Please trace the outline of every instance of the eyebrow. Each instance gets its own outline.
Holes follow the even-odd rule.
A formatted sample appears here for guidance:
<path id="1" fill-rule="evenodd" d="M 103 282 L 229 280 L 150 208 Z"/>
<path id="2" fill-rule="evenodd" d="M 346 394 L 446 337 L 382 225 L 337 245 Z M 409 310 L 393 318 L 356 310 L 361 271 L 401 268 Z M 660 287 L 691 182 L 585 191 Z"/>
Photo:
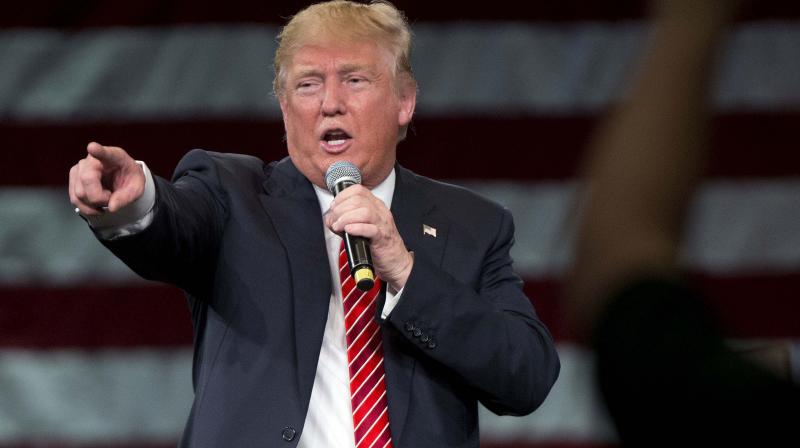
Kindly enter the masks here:
<path id="1" fill-rule="evenodd" d="M 322 77 L 322 73 L 320 70 L 312 68 L 307 68 L 309 69 L 302 69 L 296 73 L 295 78 L 301 78 L 311 76 L 317 76 Z"/>
<path id="2" fill-rule="evenodd" d="M 359 71 L 364 71 L 372 75 L 376 74 L 373 70 L 362 64 L 344 64 L 337 71 L 338 76 L 344 75 Z M 317 77 L 324 77 L 323 71 L 315 68 L 302 68 L 296 73 L 296 78 L 301 78 L 310 76 Z"/>
<path id="3" fill-rule="evenodd" d="M 346 64 L 341 67 L 336 71 L 340 74 L 347 74 L 352 73 L 358 71 L 364 71 L 370 73 L 374 72 L 366 66 L 358 64 Z"/>

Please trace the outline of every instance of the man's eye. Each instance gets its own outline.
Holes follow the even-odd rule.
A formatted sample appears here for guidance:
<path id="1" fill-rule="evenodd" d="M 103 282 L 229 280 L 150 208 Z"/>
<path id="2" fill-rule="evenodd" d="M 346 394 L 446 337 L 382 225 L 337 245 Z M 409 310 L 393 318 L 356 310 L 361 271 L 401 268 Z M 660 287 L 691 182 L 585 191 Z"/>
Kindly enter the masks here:
<path id="1" fill-rule="evenodd" d="M 316 90 L 319 83 L 312 81 L 303 81 L 296 84 L 296 91 L 300 93 L 310 93 Z"/>

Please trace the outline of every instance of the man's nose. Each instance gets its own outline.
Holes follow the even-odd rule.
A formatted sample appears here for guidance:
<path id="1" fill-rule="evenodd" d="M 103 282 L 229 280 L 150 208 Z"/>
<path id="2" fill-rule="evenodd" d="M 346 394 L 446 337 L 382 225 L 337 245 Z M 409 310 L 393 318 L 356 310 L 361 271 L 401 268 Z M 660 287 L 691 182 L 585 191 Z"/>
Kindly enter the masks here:
<path id="1" fill-rule="evenodd" d="M 342 87 L 339 83 L 334 82 L 332 83 L 326 83 L 322 98 L 321 110 L 323 115 L 329 116 L 342 114 L 346 113 L 345 94 Z"/>

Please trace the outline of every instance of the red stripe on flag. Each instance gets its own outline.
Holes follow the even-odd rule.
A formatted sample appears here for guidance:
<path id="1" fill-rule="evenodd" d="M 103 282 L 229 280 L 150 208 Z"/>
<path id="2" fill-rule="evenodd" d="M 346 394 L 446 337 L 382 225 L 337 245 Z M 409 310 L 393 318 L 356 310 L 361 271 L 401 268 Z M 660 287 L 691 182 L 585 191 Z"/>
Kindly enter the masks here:
<path id="1" fill-rule="evenodd" d="M 0 347 L 35 349 L 66 348 L 92 349 L 108 347 L 167 346 L 186 346 L 192 343 L 192 332 L 188 305 L 182 293 L 174 287 L 157 285 L 153 286 L 82 287 L 49 289 L 4 287 L 0 289 Z"/>
<path id="2" fill-rule="evenodd" d="M 753 338 L 763 337 L 768 338 L 800 338 L 800 303 L 797 299 L 800 285 L 800 272 L 777 274 L 756 274 L 731 276 L 722 278 L 705 275 L 692 276 L 700 290 L 704 292 L 709 302 L 719 317 L 720 323 L 727 334 L 734 337 Z"/>
<path id="3" fill-rule="evenodd" d="M 228 121 L 182 121 L 91 123 L 0 122 L 0 166 L 20 168 L 7 169 L 0 180 L 0 185 L 66 185 L 70 167 L 84 156 L 87 143 L 93 140 L 127 149 L 135 158 L 146 161 L 156 174 L 169 178 L 179 159 L 190 149 L 200 147 L 211 150 L 251 154 L 266 160 L 278 160 L 286 155 L 282 122 L 248 119 Z M 398 147 L 398 160 L 405 166 L 430 177 L 442 179 L 478 178 L 532 181 L 570 178 L 576 175 L 581 156 L 595 124 L 595 116 L 573 116 L 565 117 L 536 116 L 512 118 L 420 118 L 414 122 L 408 140 Z M 767 114 L 740 114 L 719 116 L 716 120 L 713 137 L 714 147 L 709 172 L 710 176 L 736 178 L 788 176 L 800 176 L 800 151 L 796 151 L 796 128 L 800 118 L 800 112 Z"/>
<path id="4" fill-rule="evenodd" d="M 727 336 L 739 338 L 800 338 L 800 326 L 796 317 L 800 314 L 800 303 L 797 299 L 797 292 L 800 287 L 800 271 L 780 274 L 745 274 L 733 276 L 715 276 L 694 273 L 691 277 L 698 290 L 702 292 L 711 308 L 718 316 L 720 325 Z M 549 280 L 535 280 L 526 282 L 525 291 L 532 301 L 541 320 L 548 326 L 557 341 L 571 340 L 575 337 L 565 326 L 561 296 L 561 288 L 559 283 Z"/>
<path id="5" fill-rule="evenodd" d="M 107 347 L 184 346 L 191 344 L 191 326 L 187 304 L 180 290 L 166 286 L 137 286 L 124 287 L 46 288 L 22 287 L 18 288 L 6 287 L 0 289 L 0 347 L 35 349 L 68 348 L 94 349 Z M 797 322 L 800 309 L 797 293 L 800 288 L 800 272 L 783 274 L 758 274 L 729 277 L 695 276 L 701 289 L 706 292 L 729 336 L 745 338 L 800 338 L 800 326 Z M 559 341 L 571 340 L 573 336 L 564 328 L 559 285 L 553 280 L 529 280 L 524 290 L 531 298 L 540 317 Z"/>
<path id="6" fill-rule="evenodd" d="M 0 17 L 0 26 L 74 28 L 105 26 L 154 26 L 196 23 L 260 23 L 283 24 L 285 20 L 311 1 L 273 0 L 269 2 L 255 2 L 243 0 L 228 0 L 223 8 L 214 0 L 138 0 L 134 2 L 76 2 L 72 0 L 28 0 L 23 8 L 7 8 Z M 561 0 L 557 2 L 529 2 L 491 7 L 482 2 L 463 2 L 455 0 L 441 0 L 434 2 L 422 2 L 410 0 L 396 0 L 392 2 L 406 13 L 412 23 L 421 21 L 494 20 L 529 21 L 579 21 L 594 20 L 611 21 L 641 18 L 647 12 L 647 3 L 642 0 L 618 0 L 614 2 L 598 2 L 594 0 Z M 800 6 L 794 0 L 773 0 L 769 2 L 753 2 L 744 15 L 747 20 L 800 17 Z"/>

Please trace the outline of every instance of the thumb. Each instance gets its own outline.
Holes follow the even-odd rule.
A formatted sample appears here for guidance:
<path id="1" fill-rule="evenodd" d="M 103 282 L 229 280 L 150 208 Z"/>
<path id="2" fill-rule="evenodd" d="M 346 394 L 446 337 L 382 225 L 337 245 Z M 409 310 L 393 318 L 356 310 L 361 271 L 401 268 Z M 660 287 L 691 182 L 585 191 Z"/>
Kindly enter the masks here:
<path id="1" fill-rule="evenodd" d="M 144 180 L 135 179 L 112 192 L 108 201 L 108 211 L 112 213 L 116 212 L 137 200 L 144 193 Z"/>

